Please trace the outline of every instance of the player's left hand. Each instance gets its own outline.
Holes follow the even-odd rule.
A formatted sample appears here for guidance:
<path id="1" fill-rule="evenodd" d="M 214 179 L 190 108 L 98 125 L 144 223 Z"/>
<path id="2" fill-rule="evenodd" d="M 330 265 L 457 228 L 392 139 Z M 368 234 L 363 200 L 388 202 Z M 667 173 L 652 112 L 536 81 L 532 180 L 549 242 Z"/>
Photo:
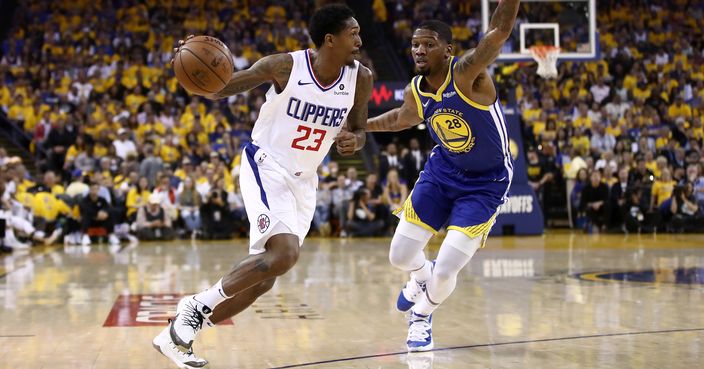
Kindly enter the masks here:
<path id="1" fill-rule="evenodd" d="M 346 130 L 342 130 L 335 139 L 337 148 L 339 154 L 345 156 L 349 156 L 354 154 L 357 142 L 357 138 L 355 134 Z"/>

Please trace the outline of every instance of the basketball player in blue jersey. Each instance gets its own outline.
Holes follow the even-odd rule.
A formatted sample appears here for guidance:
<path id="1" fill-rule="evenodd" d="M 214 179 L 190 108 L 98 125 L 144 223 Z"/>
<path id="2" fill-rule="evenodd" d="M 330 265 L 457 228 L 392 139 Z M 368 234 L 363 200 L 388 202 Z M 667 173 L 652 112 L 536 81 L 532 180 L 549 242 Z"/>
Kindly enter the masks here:
<path id="1" fill-rule="evenodd" d="M 361 48 L 360 27 L 351 9 L 343 5 L 335 4 L 318 8 L 309 22 L 309 34 L 316 48 L 265 56 L 246 70 L 236 71 L 222 91 L 207 97 L 216 99 L 238 94 L 264 84 L 271 84 L 252 132 L 252 142 L 243 149 L 240 184 L 250 225 L 250 255 L 235 266 L 210 288 L 195 295 L 185 297 L 178 303 L 176 316 L 152 342 L 155 348 L 181 368 L 201 368 L 208 362 L 193 353 L 192 346 L 199 332 L 243 311 L 260 296 L 272 288 L 277 278 L 292 268 L 298 260 L 299 250 L 308 231 L 314 213 L 318 183 L 317 169 L 333 144 L 341 155 L 352 155 L 364 146 L 368 103 L 372 90 L 372 72 L 355 60 Z"/>
<path id="2" fill-rule="evenodd" d="M 398 214 L 401 219 L 391 243 L 390 260 L 395 267 L 410 272 L 410 279 L 398 296 L 397 308 L 404 312 L 411 310 L 407 342 L 408 351 L 426 351 L 433 348 L 432 329 L 432 313 L 454 290 L 458 273 L 468 263 L 475 252 L 484 245 L 500 206 L 506 201 L 513 173 L 513 166 L 505 121 L 495 87 L 487 69 L 497 56 L 512 30 L 519 7 L 519 0 L 501 0 L 493 14 L 489 29 L 477 46 L 460 57 L 453 56 L 451 27 L 441 21 L 426 21 L 419 25 L 412 36 L 412 54 L 418 74 L 405 89 L 403 106 L 368 121 L 367 131 L 399 131 L 426 122 L 431 136 L 437 145 L 433 150 L 411 194 Z M 435 262 L 426 260 L 423 250 L 430 238 L 447 223 L 448 231 Z"/>

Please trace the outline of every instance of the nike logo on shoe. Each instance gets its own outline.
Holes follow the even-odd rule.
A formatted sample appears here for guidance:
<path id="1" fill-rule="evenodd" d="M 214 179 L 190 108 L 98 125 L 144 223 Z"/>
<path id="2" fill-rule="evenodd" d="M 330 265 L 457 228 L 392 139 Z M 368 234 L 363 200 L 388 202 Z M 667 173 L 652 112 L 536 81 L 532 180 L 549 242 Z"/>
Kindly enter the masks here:
<path id="1" fill-rule="evenodd" d="M 313 82 L 303 83 L 300 79 L 298 82 L 298 85 L 303 86 L 313 84 Z"/>

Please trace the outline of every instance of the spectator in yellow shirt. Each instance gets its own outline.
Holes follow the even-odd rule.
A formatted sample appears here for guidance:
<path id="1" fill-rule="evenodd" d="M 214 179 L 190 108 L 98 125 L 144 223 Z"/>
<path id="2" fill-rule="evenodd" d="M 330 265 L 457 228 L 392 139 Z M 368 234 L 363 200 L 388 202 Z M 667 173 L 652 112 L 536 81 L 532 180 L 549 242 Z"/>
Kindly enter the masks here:
<path id="1" fill-rule="evenodd" d="M 573 125 L 575 128 L 579 128 L 583 127 L 587 129 L 591 129 L 592 125 L 592 121 L 589 115 L 589 109 L 587 103 L 580 103 L 578 110 L 578 115 L 573 121 Z"/>
<path id="2" fill-rule="evenodd" d="M 650 204 L 650 210 L 653 211 L 658 207 L 660 207 L 665 201 L 671 197 L 675 187 L 676 183 L 672 178 L 670 170 L 664 167 L 661 174 L 661 178 L 656 179 L 653 184 L 651 192 L 652 194 Z"/>
<path id="3" fill-rule="evenodd" d="M 126 214 L 129 222 L 131 223 L 135 221 L 137 212 L 140 208 L 146 205 L 148 200 L 151 193 L 148 180 L 146 177 L 140 177 L 138 181 L 137 186 L 130 188 L 127 194 L 126 201 L 127 212 Z"/>
<path id="4" fill-rule="evenodd" d="M 692 110 L 689 105 L 684 103 L 684 100 L 681 94 L 677 94 L 675 99 L 675 103 L 669 106 L 668 111 L 668 115 L 672 120 L 683 119 L 686 121 L 690 121 L 692 118 Z"/>

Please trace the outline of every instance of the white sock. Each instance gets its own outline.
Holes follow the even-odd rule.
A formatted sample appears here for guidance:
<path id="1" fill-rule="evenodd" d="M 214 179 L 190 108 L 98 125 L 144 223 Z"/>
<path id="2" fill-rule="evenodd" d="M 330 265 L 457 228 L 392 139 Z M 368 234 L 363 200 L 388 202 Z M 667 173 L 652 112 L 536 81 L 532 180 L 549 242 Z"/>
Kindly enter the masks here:
<path id="1" fill-rule="evenodd" d="M 456 287 L 457 277 L 461 269 L 465 267 L 481 244 L 482 236 L 470 238 L 463 233 L 451 229 L 442 244 L 440 250 L 435 267 L 431 276 L 426 285 L 426 292 L 415 305 L 413 311 L 418 314 L 425 315 L 429 315 L 443 302 L 449 297 Z"/>
<path id="2" fill-rule="evenodd" d="M 412 272 L 411 273 L 411 277 L 412 277 L 417 281 L 422 282 L 426 281 L 431 278 L 432 270 L 432 262 L 426 259 L 423 266 L 419 269 Z"/>
<path id="3" fill-rule="evenodd" d="M 429 301 L 427 296 L 427 292 L 421 296 L 419 300 L 412 309 L 413 313 L 417 315 L 427 316 L 431 315 L 434 311 L 440 304 L 435 304 Z"/>
<path id="4" fill-rule="evenodd" d="M 213 311 L 217 305 L 226 300 L 232 297 L 225 294 L 222 284 L 222 279 L 220 279 L 215 285 L 208 289 L 202 292 L 198 293 L 195 297 L 196 300 L 202 303 L 208 307 Z"/>

